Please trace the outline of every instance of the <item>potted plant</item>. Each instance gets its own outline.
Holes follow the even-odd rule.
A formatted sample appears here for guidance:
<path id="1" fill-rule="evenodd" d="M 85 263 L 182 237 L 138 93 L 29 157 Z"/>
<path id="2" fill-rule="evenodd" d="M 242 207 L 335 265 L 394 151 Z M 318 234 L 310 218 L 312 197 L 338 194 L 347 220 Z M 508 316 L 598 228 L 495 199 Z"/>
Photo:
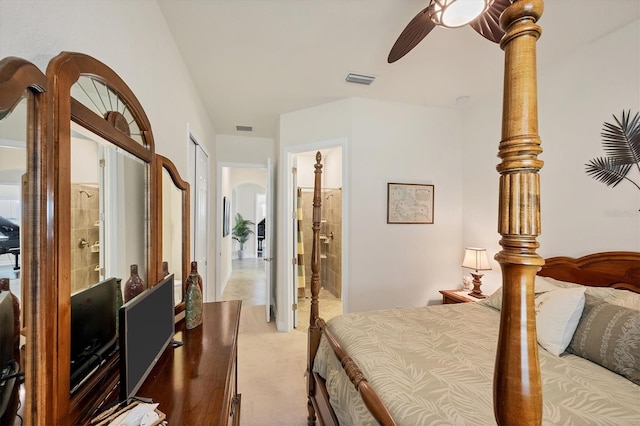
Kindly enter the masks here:
<path id="1" fill-rule="evenodd" d="M 243 259 L 244 255 L 244 245 L 249 239 L 250 235 L 255 234 L 251 227 L 255 225 L 253 221 L 242 218 L 244 217 L 238 212 L 235 217 L 235 223 L 232 230 L 232 238 L 240 243 L 240 248 L 238 252 L 238 259 Z"/>

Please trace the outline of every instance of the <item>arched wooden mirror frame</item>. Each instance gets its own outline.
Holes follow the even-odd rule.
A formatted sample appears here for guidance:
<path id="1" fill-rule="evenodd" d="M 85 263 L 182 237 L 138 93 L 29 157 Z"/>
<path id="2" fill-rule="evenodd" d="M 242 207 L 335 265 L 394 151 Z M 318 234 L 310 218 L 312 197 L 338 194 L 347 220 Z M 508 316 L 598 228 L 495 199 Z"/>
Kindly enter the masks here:
<path id="1" fill-rule="evenodd" d="M 55 324 L 57 340 L 53 346 L 53 361 L 49 360 L 46 366 L 54 376 L 54 385 L 48 396 L 54 399 L 51 412 L 45 421 L 49 424 L 73 424 L 85 421 L 118 385 L 119 359 L 116 355 L 76 393 L 70 398 L 70 339 L 71 310 L 70 306 L 71 284 L 71 234 L 70 230 L 71 180 L 71 123 L 74 122 L 141 160 L 147 164 L 147 191 L 146 208 L 149 215 L 146 231 L 146 254 L 147 264 L 142 269 L 146 272 L 147 282 L 153 285 L 159 281 L 158 246 L 150 230 L 159 229 L 157 200 L 153 191 L 157 188 L 154 143 L 150 123 L 140 103 L 125 82 L 105 64 L 87 55 L 71 52 L 62 52 L 50 61 L 47 72 L 51 100 L 52 132 L 52 154 L 55 172 L 51 196 L 53 215 L 51 242 L 52 282 L 57 302 L 47 312 L 47 317 Z M 125 104 L 140 133 L 141 143 L 129 136 L 128 126 L 120 126 L 120 120 L 113 120 L 109 109 L 102 117 L 70 95 L 72 87 L 81 77 L 88 77 L 99 84 L 103 84 Z"/>
<path id="2" fill-rule="evenodd" d="M 54 332 L 53 324 L 48 321 L 44 312 L 52 299 L 52 291 L 44 284 L 47 276 L 47 253 L 45 231 L 47 227 L 46 202 L 48 168 L 46 151 L 47 129 L 47 107 L 45 95 L 47 84 L 47 78 L 35 65 L 21 58 L 8 57 L 0 60 L 0 118 L 7 117 L 25 97 L 27 102 L 26 127 L 26 178 L 23 182 L 21 237 L 21 305 L 23 321 L 21 331 L 25 338 L 24 353 L 21 369 L 25 373 L 24 384 L 24 406 L 21 411 L 26 424 L 33 424 L 37 414 L 45 412 L 50 408 L 46 395 L 51 385 L 52 376 L 47 375 L 42 362 L 48 355 L 46 348 L 50 346 Z"/>
<path id="3" fill-rule="evenodd" d="M 175 310 L 176 315 L 185 310 L 184 296 L 186 293 L 186 285 L 190 270 L 190 186 L 188 182 L 182 179 L 176 167 L 172 161 L 161 155 L 156 155 L 156 182 L 158 186 L 155 193 L 156 203 L 158 207 L 157 218 L 162 230 L 165 213 L 163 207 L 163 176 L 165 169 L 176 188 L 182 192 L 182 205 L 181 209 L 182 217 L 182 235 L 181 248 L 182 252 L 181 261 L 182 297 L 180 302 L 176 303 Z M 163 237 L 163 232 L 156 233 L 158 251 L 160 259 L 159 263 L 161 270 L 157 272 L 162 276 L 162 262 L 166 259 L 162 259 L 164 242 Z M 169 272 L 173 272 L 174 265 L 169 264 Z"/>

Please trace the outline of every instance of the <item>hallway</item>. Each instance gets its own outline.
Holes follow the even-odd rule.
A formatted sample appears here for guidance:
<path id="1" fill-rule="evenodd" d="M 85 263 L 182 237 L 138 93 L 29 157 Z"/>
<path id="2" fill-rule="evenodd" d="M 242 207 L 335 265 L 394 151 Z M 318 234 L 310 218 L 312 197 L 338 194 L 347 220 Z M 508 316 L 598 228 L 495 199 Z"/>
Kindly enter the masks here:
<path id="1" fill-rule="evenodd" d="M 264 258 L 247 258 L 242 260 L 238 259 L 232 260 L 232 272 L 226 287 L 222 295 L 222 300 L 242 300 L 243 307 L 245 306 L 266 305 L 265 264 Z"/>
<path id="2" fill-rule="evenodd" d="M 266 305 L 265 262 L 263 258 L 249 258 L 240 260 L 235 258 L 232 262 L 232 272 L 222 296 L 222 300 L 242 300 L 243 307 L 262 305 Z M 320 307 L 320 316 L 327 320 L 342 313 L 342 301 L 323 288 L 321 288 L 319 296 L 321 300 Z M 310 303 L 310 290 L 306 289 L 306 297 L 298 299 L 298 326 L 295 330 L 306 333 L 309 325 Z"/>
<path id="3" fill-rule="evenodd" d="M 265 281 L 264 258 L 251 258 L 240 260 L 233 260 L 231 276 L 223 294 L 223 300 L 242 299 L 242 303 L 238 347 L 238 388 L 242 396 L 242 406 L 240 420 L 242 426 L 272 426 L 277 425 L 302 426 L 307 424 L 307 408 L 305 375 L 307 351 L 307 333 L 309 318 L 309 298 L 298 300 L 300 322 L 296 332 L 284 333 L 277 332 L 274 321 L 266 324 L 264 315 L 265 293 Z M 341 302 L 324 289 L 321 292 L 321 310 L 326 320 L 342 312 Z"/>

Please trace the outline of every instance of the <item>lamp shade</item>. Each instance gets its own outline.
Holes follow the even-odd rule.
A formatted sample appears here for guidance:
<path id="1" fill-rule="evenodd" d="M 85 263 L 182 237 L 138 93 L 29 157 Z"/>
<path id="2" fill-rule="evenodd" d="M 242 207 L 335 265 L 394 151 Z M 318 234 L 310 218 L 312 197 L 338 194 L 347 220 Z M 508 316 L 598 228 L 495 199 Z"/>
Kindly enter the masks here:
<path id="1" fill-rule="evenodd" d="M 463 261 L 462 266 L 466 268 L 473 269 L 476 271 L 483 270 L 492 270 L 487 256 L 486 249 L 482 248 L 465 248 L 465 253 Z"/>
<path id="2" fill-rule="evenodd" d="M 430 7 L 430 16 L 433 22 L 444 27 L 453 28 L 464 26 L 482 14 L 486 10 L 488 5 L 493 1 L 489 0 L 431 0 Z"/>

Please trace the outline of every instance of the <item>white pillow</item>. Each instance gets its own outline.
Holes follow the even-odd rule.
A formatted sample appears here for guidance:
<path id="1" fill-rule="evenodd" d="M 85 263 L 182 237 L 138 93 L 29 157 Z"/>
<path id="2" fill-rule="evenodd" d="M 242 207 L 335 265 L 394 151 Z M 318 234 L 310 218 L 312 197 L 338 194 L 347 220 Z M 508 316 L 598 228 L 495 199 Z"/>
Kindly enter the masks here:
<path id="1" fill-rule="evenodd" d="M 487 298 L 482 300 L 478 303 L 491 307 L 497 310 L 501 310 L 502 304 L 502 285 L 493 293 Z M 559 288 L 552 283 L 547 281 L 545 277 L 536 276 L 535 278 L 534 291 L 535 295 L 546 292 L 556 290 Z"/>
<path id="2" fill-rule="evenodd" d="M 584 295 L 585 289 L 583 286 L 578 288 L 563 288 L 543 293 L 536 297 L 535 301 L 536 319 L 537 339 L 538 343 L 551 353 L 557 356 L 564 352 L 571 341 L 581 317 L 585 301 Z"/>

